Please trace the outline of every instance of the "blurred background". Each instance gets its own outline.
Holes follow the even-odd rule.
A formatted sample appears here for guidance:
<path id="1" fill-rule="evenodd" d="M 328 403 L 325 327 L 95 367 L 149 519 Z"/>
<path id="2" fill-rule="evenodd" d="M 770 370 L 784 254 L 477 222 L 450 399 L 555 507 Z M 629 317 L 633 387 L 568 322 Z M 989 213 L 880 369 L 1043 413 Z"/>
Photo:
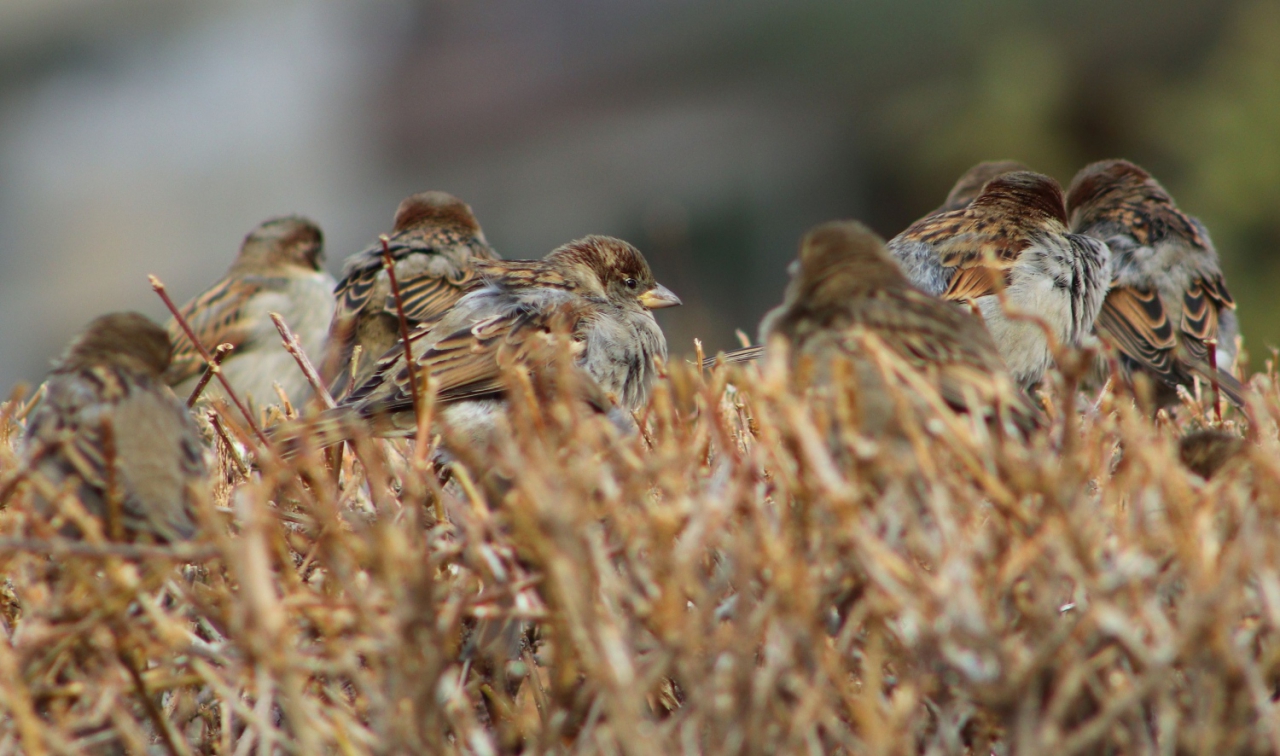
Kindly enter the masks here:
<path id="1" fill-rule="evenodd" d="M 162 319 L 167 314 L 145 280 L 155 272 L 181 302 L 199 293 L 226 270 L 245 232 L 268 216 L 299 211 L 325 229 L 330 269 L 389 229 L 397 201 L 416 190 L 444 188 L 471 203 L 496 248 L 507 258 L 539 257 L 560 243 L 591 233 L 615 234 L 636 243 L 686 306 L 659 313 L 675 354 L 690 354 L 695 336 L 711 351 L 735 345 L 735 328 L 753 335 L 760 315 L 778 301 L 799 236 L 813 223 L 837 217 L 859 217 L 888 237 L 940 203 L 956 176 L 981 159 L 1016 158 L 1066 183 L 1089 160 L 1124 156 L 1152 170 L 1186 209 L 1206 221 L 1221 252 L 1256 368 L 1280 335 L 1280 2 L 1244 0 L 1021 1 L 869 0 L 857 3 L 809 0 L 690 0 L 392 1 L 0 0 L 0 392 L 19 380 L 38 381 L 71 335 L 96 313 L 129 307 Z"/>

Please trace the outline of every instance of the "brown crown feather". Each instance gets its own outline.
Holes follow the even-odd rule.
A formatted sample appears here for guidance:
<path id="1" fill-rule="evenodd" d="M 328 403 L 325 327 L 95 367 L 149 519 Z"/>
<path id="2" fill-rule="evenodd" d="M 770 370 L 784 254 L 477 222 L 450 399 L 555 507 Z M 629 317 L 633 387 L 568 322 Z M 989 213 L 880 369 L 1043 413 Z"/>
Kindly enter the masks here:
<path id="1" fill-rule="evenodd" d="M 394 231 L 398 233 L 408 229 L 429 225 L 444 226 L 462 230 L 471 234 L 480 233 L 480 226 L 469 205 L 452 195 L 442 191 L 425 191 L 407 197 L 398 206 L 394 222 Z"/>
<path id="2" fill-rule="evenodd" d="M 986 183 L 980 195 L 972 202 L 972 207 L 977 208 L 996 206 L 1058 220 L 1065 226 L 1067 218 L 1063 192 L 1057 181 L 1048 176 L 1028 171 L 1019 171 L 1000 175 Z"/>
<path id="3" fill-rule="evenodd" d="M 1141 244 L 1151 244 L 1170 235 L 1180 237 L 1204 249 L 1210 244 L 1195 223 L 1179 209 L 1169 192 L 1144 169 L 1128 161 L 1116 159 L 1096 162 L 1080 170 L 1071 183 L 1067 196 L 1067 203 L 1074 228 L 1086 228 L 1100 221 L 1110 220 L 1125 226 Z"/>
<path id="4" fill-rule="evenodd" d="M 546 261 L 587 267 L 593 271 L 602 283 L 616 278 L 634 278 L 641 283 L 653 283 L 653 274 L 641 252 L 626 241 L 606 236 L 591 235 L 562 245 L 547 256 Z"/>
<path id="5" fill-rule="evenodd" d="M 1128 161 L 1121 159 L 1112 159 L 1093 163 L 1080 170 L 1072 180 L 1067 195 L 1067 206 L 1072 209 L 1093 204 L 1112 193 L 1127 195 L 1144 188 L 1158 192 L 1162 199 L 1171 203 L 1171 199 L 1161 186 L 1142 168 Z"/>
<path id="6" fill-rule="evenodd" d="M 1026 165 L 1014 160 L 983 161 L 968 170 L 957 180 L 939 211 L 949 211 L 965 207 L 977 197 L 988 182 L 1001 175 L 1014 172 L 1025 172 L 1030 170 Z"/>
<path id="7" fill-rule="evenodd" d="M 251 269 L 286 262 L 318 270 L 323 260 L 323 233 L 315 223 L 304 217 L 292 215 L 269 218 L 256 226 L 243 240 L 239 254 L 233 266 L 233 270 Z"/>
<path id="8" fill-rule="evenodd" d="M 144 315 L 134 312 L 119 312 L 102 315 L 95 319 L 75 338 L 57 364 L 56 371 L 63 372 L 76 370 L 95 365 L 117 365 L 127 367 L 136 371 L 158 377 L 168 368 L 172 353 L 172 346 L 167 332 Z"/>

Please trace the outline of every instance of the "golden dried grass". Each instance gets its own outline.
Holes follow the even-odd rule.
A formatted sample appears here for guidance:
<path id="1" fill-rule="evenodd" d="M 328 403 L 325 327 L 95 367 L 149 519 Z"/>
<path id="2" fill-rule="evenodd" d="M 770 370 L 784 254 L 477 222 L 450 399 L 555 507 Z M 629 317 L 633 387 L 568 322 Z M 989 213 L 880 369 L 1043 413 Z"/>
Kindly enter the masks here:
<path id="1" fill-rule="evenodd" d="M 254 473 L 234 446 L 255 446 L 225 407 L 216 430 L 217 472 L 202 505 L 202 538 L 179 547 L 64 540 L 30 508 L 29 482 L 16 484 L 0 522 L 4 633 L 0 648 L 1 753 L 928 753 L 1280 753 L 1280 516 L 1280 390 L 1274 365 L 1254 378 L 1247 413 L 1229 413 L 1222 428 L 1251 438 L 1243 455 L 1207 482 L 1179 465 L 1176 440 L 1189 429 L 1218 424 L 1196 398 L 1153 422 L 1124 394 L 1076 395 L 1056 376 L 1047 396 L 1053 426 L 1026 444 L 1002 441 L 964 416 L 906 423 L 913 436 L 905 449 L 862 437 L 848 402 L 826 411 L 791 393 L 778 366 L 705 372 L 676 364 L 659 384 L 639 434 L 630 436 L 571 402 L 538 403 L 534 391 L 517 391 L 508 431 L 492 451 L 459 450 L 444 484 L 406 443 L 357 439 L 336 476 L 318 451 L 285 462 L 263 452 Z M 20 405 L 11 401 L 0 418 L 0 484 L 20 480 Z"/>

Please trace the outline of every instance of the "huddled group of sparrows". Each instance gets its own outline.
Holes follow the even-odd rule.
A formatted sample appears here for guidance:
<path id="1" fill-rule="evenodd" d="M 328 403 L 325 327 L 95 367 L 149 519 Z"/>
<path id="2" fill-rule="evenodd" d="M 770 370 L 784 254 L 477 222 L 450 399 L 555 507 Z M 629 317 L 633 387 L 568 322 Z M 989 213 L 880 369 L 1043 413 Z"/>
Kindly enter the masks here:
<path id="1" fill-rule="evenodd" d="M 639 250 L 618 238 L 591 236 L 560 246 L 541 260 L 502 260 L 490 246 L 468 205 L 444 192 L 424 192 L 401 202 L 391 233 L 349 259 L 338 283 L 323 270 L 322 232 L 299 216 L 268 220 L 249 233 L 225 278 L 180 310 L 201 348 L 175 318 L 166 330 L 135 313 L 108 314 L 93 321 L 56 363 L 39 405 L 29 417 L 25 453 L 41 500 L 73 493 L 92 515 L 116 513 L 126 529 L 165 541 L 190 537 L 196 529 L 188 502 L 206 474 L 203 436 L 182 400 L 206 370 L 205 354 L 224 342 L 234 348 L 220 368 L 231 387 L 255 409 L 280 401 L 302 407 L 314 389 L 282 344 L 269 313 L 280 313 L 312 357 L 337 405 L 311 418 L 309 429 L 362 427 L 381 437 L 416 433 L 415 386 L 432 386 L 437 422 L 451 427 L 453 443 L 483 443 L 504 410 L 508 367 L 516 364 L 532 376 L 567 369 L 579 378 L 581 396 L 595 410 L 629 419 L 646 405 L 668 346 L 651 310 L 681 304 L 676 296 L 657 281 Z M 876 350 L 896 358 L 955 411 L 1006 418 L 1019 433 L 1033 432 L 1044 416 L 1030 393 L 1064 350 L 1101 342 L 1094 375 L 1146 376 L 1163 404 L 1199 377 L 1239 405 L 1242 384 L 1229 372 L 1236 352 L 1234 306 L 1205 227 L 1181 211 L 1157 180 L 1131 162 L 1112 159 L 1080 170 L 1065 194 L 1055 180 L 1009 161 L 982 163 L 963 175 L 942 205 L 887 242 L 856 221 L 824 223 L 804 235 L 784 299 L 760 324 L 760 345 L 727 355 L 730 362 L 776 355 L 813 389 L 842 380 L 856 384 L 863 433 L 892 434 L 896 416 Z"/>

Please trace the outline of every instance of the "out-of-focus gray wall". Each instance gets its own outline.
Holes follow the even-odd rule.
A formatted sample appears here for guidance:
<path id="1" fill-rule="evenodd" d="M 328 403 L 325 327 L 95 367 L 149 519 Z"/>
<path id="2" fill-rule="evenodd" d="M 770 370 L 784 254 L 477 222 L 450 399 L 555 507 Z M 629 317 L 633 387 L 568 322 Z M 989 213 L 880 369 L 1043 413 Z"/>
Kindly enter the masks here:
<path id="1" fill-rule="evenodd" d="M 1016 157 L 1065 181 L 1088 160 L 1122 155 L 1146 164 L 1215 231 L 1255 354 L 1280 336 L 1271 290 L 1280 279 L 1280 146 L 1280 16 L 1275 3 L 1172 0 L 968 3 L 916 0 L 870 2 L 651 0 L 439 3 L 290 1 L 205 3 L 152 0 L 0 0 L 0 386 L 38 379 L 72 333 L 98 312 L 127 308 L 165 316 L 145 277 L 157 273 L 180 300 L 196 295 L 226 269 L 244 233 L 267 216 L 300 211 L 324 227 L 331 269 L 389 227 L 397 201 L 414 190 L 445 188 L 471 203 L 496 248 L 507 257 L 535 257 L 588 232 L 632 239 L 687 305 L 659 313 L 675 353 L 688 354 L 696 336 L 711 350 L 732 346 L 779 297 L 796 241 L 807 226 L 834 217 L 861 217 L 888 236 L 939 201 L 956 175 L 978 159 Z"/>

